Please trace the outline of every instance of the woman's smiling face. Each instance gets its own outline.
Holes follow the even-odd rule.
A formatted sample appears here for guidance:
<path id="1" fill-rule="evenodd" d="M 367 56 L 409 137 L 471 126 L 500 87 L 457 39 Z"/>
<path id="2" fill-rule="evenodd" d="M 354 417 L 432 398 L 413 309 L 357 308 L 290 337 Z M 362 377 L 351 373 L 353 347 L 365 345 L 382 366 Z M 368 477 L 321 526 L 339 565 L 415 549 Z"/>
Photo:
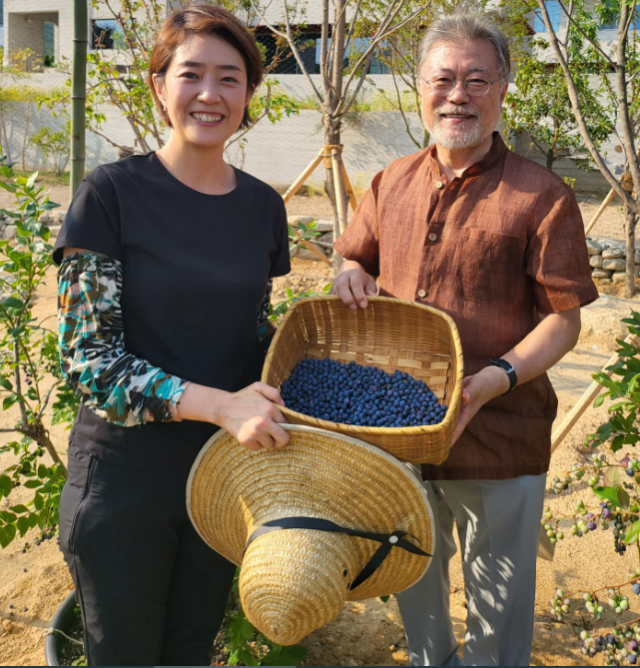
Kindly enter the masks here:
<path id="1" fill-rule="evenodd" d="M 164 76 L 154 75 L 154 85 L 175 133 L 185 142 L 203 148 L 221 147 L 239 128 L 246 107 L 249 103 L 253 91 L 248 89 L 246 66 L 240 53 L 228 43 L 212 35 L 194 35 L 178 47 Z"/>

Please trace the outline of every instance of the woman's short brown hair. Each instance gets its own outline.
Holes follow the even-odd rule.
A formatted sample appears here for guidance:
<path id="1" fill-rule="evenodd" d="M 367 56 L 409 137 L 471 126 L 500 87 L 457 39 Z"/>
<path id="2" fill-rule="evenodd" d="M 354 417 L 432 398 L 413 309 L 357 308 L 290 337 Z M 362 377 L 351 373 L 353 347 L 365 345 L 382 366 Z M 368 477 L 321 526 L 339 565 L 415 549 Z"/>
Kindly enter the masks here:
<path id="1" fill-rule="evenodd" d="M 212 35 L 226 42 L 238 51 L 242 57 L 246 67 L 248 88 L 255 90 L 261 83 L 263 76 L 263 66 L 261 54 L 252 35 L 242 23 L 230 12 L 216 5 L 194 5 L 176 12 L 167 18 L 159 33 L 150 59 L 149 72 L 149 83 L 153 97 L 163 121 L 171 128 L 170 120 L 159 99 L 153 83 L 153 74 L 163 78 L 170 66 L 175 50 L 193 35 Z M 251 122 L 248 106 L 245 110 L 240 128 L 247 128 Z"/>

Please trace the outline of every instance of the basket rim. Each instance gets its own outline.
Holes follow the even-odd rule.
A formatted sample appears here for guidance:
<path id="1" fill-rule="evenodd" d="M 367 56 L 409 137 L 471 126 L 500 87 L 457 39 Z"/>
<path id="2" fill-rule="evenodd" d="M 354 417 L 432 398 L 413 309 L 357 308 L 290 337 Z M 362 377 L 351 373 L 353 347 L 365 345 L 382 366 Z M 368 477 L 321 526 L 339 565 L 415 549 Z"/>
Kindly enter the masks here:
<path id="1" fill-rule="evenodd" d="M 444 420 L 436 425 L 419 425 L 407 427 L 371 427 L 346 424 L 323 420 L 294 411 L 284 406 L 278 407 L 284 415 L 297 416 L 307 421 L 312 421 L 320 427 L 356 434 L 387 435 L 412 435 L 427 434 L 449 429 L 455 417 L 456 423 L 458 410 L 462 395 L 462 382 L 464 375 L 464 363 L 461 344 L 458 329 L 452 317 L 440 309 L 411 301 L 379 296 L 368 296 L 368 301 L 381 303 L 388 302 L 399 303 L 428 312 L 444 320 L 449 326 L 453 340 L 457 364 L 456 376 L 452 395 Z M 261 381 L 267 384 L 265 378 L 270 367 L 278 342 L 283 330 L 284 326 L 302 304 L 314 301 L 341 301 L 340 297 L 333 295 L 322 295 L 322 296 L 302 298 L 294 301 L 276 330 L 265 360 Z"/>

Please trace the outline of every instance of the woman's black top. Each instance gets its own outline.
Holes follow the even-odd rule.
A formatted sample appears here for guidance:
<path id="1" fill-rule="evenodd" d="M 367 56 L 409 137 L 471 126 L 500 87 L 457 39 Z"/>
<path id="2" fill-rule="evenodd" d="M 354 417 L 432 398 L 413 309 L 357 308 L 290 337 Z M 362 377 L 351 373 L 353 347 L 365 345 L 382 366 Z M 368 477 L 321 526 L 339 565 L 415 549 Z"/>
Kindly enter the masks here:
<path id="1" fill-rule="evenodd" d="M 125 351 L 172 375 L 200 384 L 234 392 L 259 379 L 264 354 L 257 335 L 257 312 L 271 278 L 290 272 L 288 231 L 284 201 L 270 186 L 237 169 L 237 187 L 226 195 L 207 195 L 195 191 L 172 176 L 153 152 L 96 168 L 85 179 L 74 198 L 54 249 L 54 261 L 61 264 L 63 247 L 78 247 L 111 258 L 121 267 L 122 285 L 120 298 Z M 69 438 L 73 445 L 101 459 L 125 466 L 164 469 L 168 467 L 187 468 L 217 426 L 195 422 L 152 422 L 124 427 L 100 416 L 82 404 Z"/>

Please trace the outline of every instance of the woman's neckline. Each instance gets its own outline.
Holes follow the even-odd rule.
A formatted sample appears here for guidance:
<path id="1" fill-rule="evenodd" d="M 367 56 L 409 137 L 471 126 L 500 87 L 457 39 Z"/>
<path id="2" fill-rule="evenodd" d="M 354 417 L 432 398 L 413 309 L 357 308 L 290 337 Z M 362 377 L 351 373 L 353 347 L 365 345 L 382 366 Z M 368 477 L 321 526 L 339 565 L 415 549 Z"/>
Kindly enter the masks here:
<path id="1" fill-rule="evenodd" d="M 206 198 L 219 199 L 234 196 L 241 188 L 244 183 L 243 172 L 234 166 L 230 165 L 234 171 L 236 176 L 237 182 L 235 187 L 227 193 L 213 194 L 205 193 L 193 188 L 182 181 L 173 174 L 169 170 L 158 156 L 156 151 L 153 151 L 149 154 L 153 161 L 176 183 L 187 191 L 195 195 Z"/>

